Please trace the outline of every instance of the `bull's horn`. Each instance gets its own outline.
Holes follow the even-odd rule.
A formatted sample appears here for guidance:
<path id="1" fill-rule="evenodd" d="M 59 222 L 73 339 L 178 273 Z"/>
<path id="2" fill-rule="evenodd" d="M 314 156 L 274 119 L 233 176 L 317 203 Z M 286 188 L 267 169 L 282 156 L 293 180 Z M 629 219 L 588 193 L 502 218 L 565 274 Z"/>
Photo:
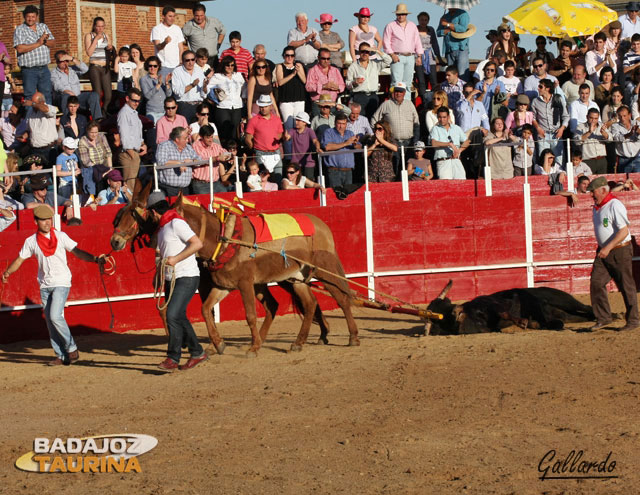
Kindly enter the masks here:
<path id="1" fill-rule="evenodd" d="M 425 323 L 425 336 L 429 336 L 431 331 L 432 323 L 429 319 Z"/>
<path id="2" fill-rule="evenodd" d="M 452 280 L 449 280 L 449 281 L 438 296 L 437 299 L 444 299 L 450 290 L 452 286 Z"/>

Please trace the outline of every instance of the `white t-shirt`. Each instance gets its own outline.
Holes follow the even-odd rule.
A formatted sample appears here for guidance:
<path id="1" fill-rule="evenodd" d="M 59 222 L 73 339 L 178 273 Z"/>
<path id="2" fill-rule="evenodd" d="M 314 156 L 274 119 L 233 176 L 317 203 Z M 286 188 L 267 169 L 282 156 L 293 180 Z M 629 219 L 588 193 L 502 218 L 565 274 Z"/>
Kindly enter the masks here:
<path id="1" fill-rule="evenodd" d="M 627 215 L 627 211 L 624 205 L 618 199 L 612 199 L 599 209 L 593 208 L 593 220 L 595 236 L 599 246 L 604 247 L 614 237 L 617 232 L 626 226 L 630 225 Z M 631 236 L 630 231 L 622 242 L 627 242 L 631 240 Z"/>
<path id="2" fill-rule="evenodd" d="M 247 184 L 252 186 L 252 191 L 261 191 L 262 189 L 262 180 L 260 174 L 255 174 L 257 175 L 249 175 L 246 180 Z"/>
<path id="3" fill-rule="evenodd" d="M 304 189 L 306 184 L 307 179 L 305 176 L 301 175 L 299 180 L 297 184 L 293 184 L 289 179 L 285 177 L 284 180 L 285 181 L 290 185 L 296 185 L 296 186 L 301 188 Z"/>
<path id="4" fill-rule="evenodd" d="M 200 126 L 198 122 L 197 121 L 195 122 L 190 124 L 191 131 L 191 135 L 194 136 L 198 135 L 200 130 Z M 214 123 L 210 121 L 208 125 L 212 127 L 214 132 L 214 136 L 218 136 L 218 133 L 217 128 Z"/>
<path id="5" fill-rule="evenodd" d="M 78 245 L 65 232 L 55 230 L 55 234 L 58 241 L 56 250 L 52 256 L 45 257 L 37 242 L 37 234 L 32 235 L 26 239 L 18 257 L 26 260 L 35 254 L 38 262 L 38 273 L 37 278 L 40 288 L 67 287 L 71 287 L 71 273 L 67 265 L 66 251 L 71 251 Z M 50 234 L 45 234 L 48 239 Z"/>
<path id="6" fill-rule="evenodd" d="M 159 230 L 157 239 L 161 257 L 165 258 L 179 254 L 185 247 L 187 241 L 195 235 L 187 223 L 183 220 L 175 218 Z M 200 276 L 195 254 L 194 254 L 177 263 L 174 268 L 176 278 Z M 171 276 L 170 267 L 165 270 L 165 280 L 171 280 Z"/>
<path id="7" fill-rule="evenodd" d="M 175 24 L 167 27 L 164 23 L 160 23 L 152 28 L 150 39 L 152 43 L 155 41 L 164 41 L 168 35 L 171 37 L 171 41 L 160 51 L 156 46 L 155 51 L 156 56 L 160 59 L 163 68 L 174 68 L 181 64 L 179 47 L 181 43 L 185 41 L 181 28 Z"/>

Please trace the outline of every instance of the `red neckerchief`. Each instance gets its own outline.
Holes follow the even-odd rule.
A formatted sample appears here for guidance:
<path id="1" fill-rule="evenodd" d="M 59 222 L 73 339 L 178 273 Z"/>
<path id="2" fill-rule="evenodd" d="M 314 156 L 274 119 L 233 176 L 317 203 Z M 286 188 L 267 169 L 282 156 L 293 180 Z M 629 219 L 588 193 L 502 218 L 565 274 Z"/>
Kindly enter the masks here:
<path id="1" fill-rule="evenodd" d="M 179 219 L 184 220 L 184 218 L 179 215 L 175 210 L 168 210 L 168 211 L 164 213 L 161 217 L 159 224 L 159 227 L 162 228 L 173 220 L 175 219 Z"/>
<path id="2" fill-rule="evenodd" d="M 42 233 L 39 230 L 36 237 L 37 243 L 46 258 L 47 257 L 52 256 L 55 252 L 57 248 L 58 241 L 53 228 L 50 231 L 50 237 L 48 238 Z"/>
<path id="3" fill-rule="evenodd" d="M 596 211 L 600 210 L 605 204 L 614 199 L 616 199 L 610 191 L 608 194 L 599 205 L 594 205 L 594 207 Z"/>

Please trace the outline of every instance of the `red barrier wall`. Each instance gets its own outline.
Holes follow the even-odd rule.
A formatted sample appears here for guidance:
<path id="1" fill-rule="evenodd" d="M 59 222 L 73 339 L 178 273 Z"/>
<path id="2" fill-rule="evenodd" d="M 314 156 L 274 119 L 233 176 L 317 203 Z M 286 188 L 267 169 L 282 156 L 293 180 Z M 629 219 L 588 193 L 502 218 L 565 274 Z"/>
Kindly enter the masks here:
<path id="1" fill-rule="evenodd" d="M 401 184 L 371 184 L 375 288 L 409 302 L 424 303 L 434 298 L 450 278 L 455 281 L 450 295 L 455 301 L 528 284 L 525 266 L 484 270 L 472 268 L 489 265 L 522 264 L 526 261 L 523 178 L 493 182 L 493 196 L 486 197 L 484 181 L 435 181 L 410 183 L 411 202 L 402 201 Z M 534 262 L 592 259 L 596 247 L 591 220 L 591 197 L 583 196 L 577 208 L 568 208 L 566 198 L 548 196 L 549 188 L 544 177 L 531 177 L 533 244 Z M 314 214 L 326 222 L 332 230 L 346 274 L 367 272 L 364 194 L 364 187 L 340 202 L 329 189 L 326 207 L 321 207 L 315 190 L 256 193 L 246 197 L 255 202 L 257 212 L 287 211 Z M 153 293 L 154 252 L 147 248 L 116 252 L 117 274 L 104 279 L 110 298 Z M 95 211 L 84 207 L 82 211 L 83 226 L 63 228 L 84 249 L 93 253 L 108 252 L 113 220 L 119 206 L 104 206 Z M 536 267 L 534 273 L 535 285 L 550 285 L 572 293 L 587 293 L 591 264 L 565 265 Z M 3 307 L 41 303 L 36 279 L 37 263 L 33 257 L 0 288 L 0 302 Z M 47 335 L 40 309 L 0 312 L 0 343 Z M 114 302 L 116 332 L 160 327 L 161 323 L 151 298 Z M 85 263 L 70 255 L 69 264 L 74 278 L 69 302 L 105 298 L 96 265 Z M 74 332 L 92 329 L 108 332 L 110 319 L 109 308 L 103 301 L 90 304 L 72 305 L 65 309 L 65 315 Z M 4 270 L 17 255 L 24 239 L 35 232 L 32 212 L 23 211 L 14 225 L 0 234 L 0 271 Z M 245 319 L 239 294 L 233 292 L 220 304 L 222 320 Z M 629 212 L 632 228 L 640 217 L 640 196 L 636 193 L 618 193 Z M 379 273 L 422 269 L 455 270 L 448 273 L 385 275 Z M 275 287 L 274 294 L 281 303 L 279 313 L 291 311 L 291 305 L 287 295 Z M 188 313 L 195 321 L 201 321 L 199 298 L 194 298 Z M 323 296 L 318 299 L 324 309 L 334 308 L 333 301 Z M 454 271 L 461 267 L 471 267 L 465 271 Z M 366 285 L 366 278 L 355 280 Z M 203 195 L 202 201 L 205 205 L 209 198 Z"/>

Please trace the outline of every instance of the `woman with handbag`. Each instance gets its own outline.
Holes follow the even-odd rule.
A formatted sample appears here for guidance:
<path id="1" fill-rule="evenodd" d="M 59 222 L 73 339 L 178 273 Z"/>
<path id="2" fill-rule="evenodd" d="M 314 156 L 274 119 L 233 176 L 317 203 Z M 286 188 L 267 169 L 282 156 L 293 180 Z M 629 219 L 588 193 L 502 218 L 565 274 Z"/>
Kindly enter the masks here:
<path id="1" fill-rule="evenodd" d="M 105 30 L 105 20 L 101 17 L 96 17 L 93 21 L 92 31 L 84 36 L 84 41 L 85 51 L 89 58 L 89 78 L 92 86 L 92 90 L 98 94 L 103 93 L 103 114 L 106 114 L 112 98 L 112 78 L 109 63 L 109 53 L 115 50 Z"/>

